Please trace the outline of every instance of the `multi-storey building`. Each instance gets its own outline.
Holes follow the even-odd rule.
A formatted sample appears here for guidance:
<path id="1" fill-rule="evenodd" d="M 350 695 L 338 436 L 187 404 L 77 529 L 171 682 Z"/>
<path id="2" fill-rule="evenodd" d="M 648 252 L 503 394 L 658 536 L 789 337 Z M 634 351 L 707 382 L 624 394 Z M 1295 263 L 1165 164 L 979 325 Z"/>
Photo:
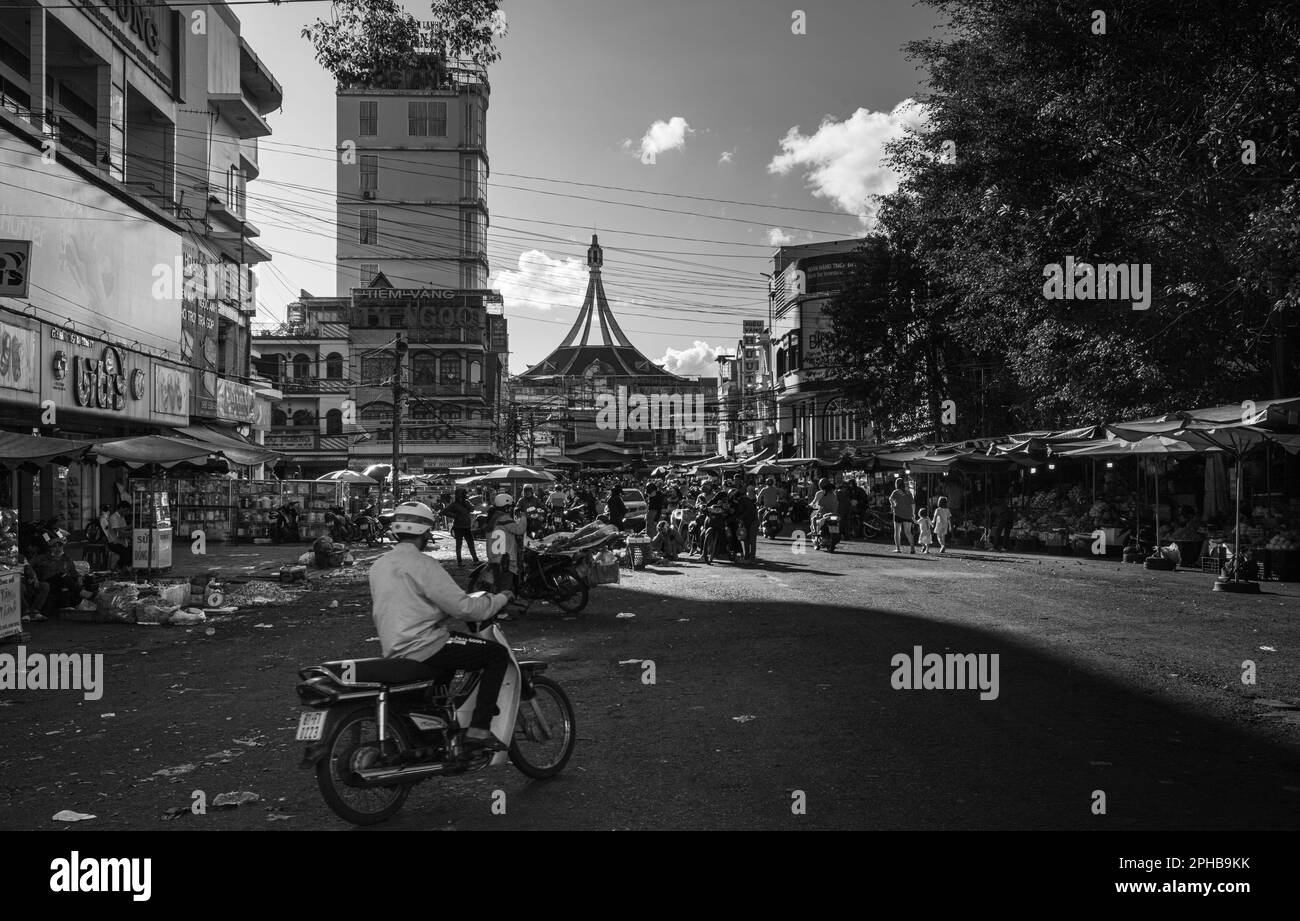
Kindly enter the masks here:
<path id="1" fill-rule="evenodd" d="M 773 323 L 771 329 L 772 367 L 782 455 L 831 458 L 868 440 L 868 427 L 844 396 L 827 353 L 826 335 L 832 324 L 824 308 L 841 287 L 862 241 L 853 239 L 779 248 L 773 255 L 772 278 Z"/>
<path id="2" fill-rule="evenodd" d="M 240 34 L 240 22 L 224 2 L 177 5 L 121 0 L 20 0 L 0 7 L 0 239 L 7 263 L 21 263 L 22 284 L 0 287 L 0 311 L 9 362 L 0 384 L 0 420 L 10 430 L 70 436 L 136 435 L 185 429 L 197 437 L 209 422 L 256 432 L 267 409 L 249 378 L 249 318 L 256 308 L 253 265 L 270 257 L 256 245 L 257 229 L 246 219 L 247 182 L 258 175 L 257 139 L 271 133 L 264 116 L 281 106 L 281 88 Z M 104 467 L 48 464 L 29 482 L 0 476 L 0 507 L 27 502 L 30 514 L 58 514 L 77 528 L 100 499 L 111 499 L 119 473 Z"/>

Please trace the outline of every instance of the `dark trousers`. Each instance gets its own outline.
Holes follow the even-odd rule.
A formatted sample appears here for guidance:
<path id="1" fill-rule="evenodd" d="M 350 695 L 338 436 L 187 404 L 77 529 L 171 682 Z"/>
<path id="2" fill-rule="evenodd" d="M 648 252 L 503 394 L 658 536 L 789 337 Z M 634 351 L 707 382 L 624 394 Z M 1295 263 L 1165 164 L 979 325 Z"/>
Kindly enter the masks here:
<path id="1" fill-rule="evenodd" d="M 455 547 L 458 563 L 462 562 L 462 542 L 467 544 L 471 558 L 476 564 L 479 560 L 476 550 L 471 528 L 467 527 L 453 527 L 452 532 L 455 542 Z"/>
<path id="2" fill-rule="evenodd" d="M 474 710 L 471 719 L 471 729 L 489 729 L 493 718 L 497 713 L 497 700 L 510 660 L 508 652 L 500 644 L 477 636 L 452 632 L 444 646 L 436 653 L 424 661 L 435 668 L 451 670 L 456 669 L 482 671 Z"/>
<path id="3" fill-rule="evenodd" d="M 128 545 L 122 544 L 111 543 L 107 545 L 108 549 L 118 556 L 118 568 L 125 569 L 131 568 L 133 560 L 132 554 Z"/>

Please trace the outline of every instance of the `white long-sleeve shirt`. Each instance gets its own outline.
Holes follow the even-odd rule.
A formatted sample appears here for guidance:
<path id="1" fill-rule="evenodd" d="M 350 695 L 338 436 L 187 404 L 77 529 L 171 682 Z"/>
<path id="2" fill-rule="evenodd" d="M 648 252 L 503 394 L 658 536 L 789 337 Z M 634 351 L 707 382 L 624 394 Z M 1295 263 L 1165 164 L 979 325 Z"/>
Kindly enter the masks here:
<path id="1" fill-rule="evenodd" d="M 483 621 L 508 603 L 504 594 L 470 596 L 464 593 L 438 562 L 420 552 L 414 543 L 400 542 L 373 564 L 369 574 L 369 583 L 373 607 L 372 613 L 384 657 L 424 660 L 438 652 L 446 642 L 450 633 L 448 620 Z"/>

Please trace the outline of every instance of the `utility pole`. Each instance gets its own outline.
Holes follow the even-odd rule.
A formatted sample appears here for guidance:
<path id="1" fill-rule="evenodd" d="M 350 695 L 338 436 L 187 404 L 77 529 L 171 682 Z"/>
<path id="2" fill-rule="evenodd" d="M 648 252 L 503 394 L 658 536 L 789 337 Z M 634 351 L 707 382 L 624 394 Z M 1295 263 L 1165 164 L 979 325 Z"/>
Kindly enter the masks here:
<path id="1" fill-rule="evenodd" d="M 402 337 L 402 333 L 397 333 L 396 356 L 392 380 L 393 396 L 392 464 L 392 484 L 394 508 L 400 503 L 399 461 L 401 451 L 402 402 L 405 392 L 403 385 L 403 362 L 408 346 Z"/>

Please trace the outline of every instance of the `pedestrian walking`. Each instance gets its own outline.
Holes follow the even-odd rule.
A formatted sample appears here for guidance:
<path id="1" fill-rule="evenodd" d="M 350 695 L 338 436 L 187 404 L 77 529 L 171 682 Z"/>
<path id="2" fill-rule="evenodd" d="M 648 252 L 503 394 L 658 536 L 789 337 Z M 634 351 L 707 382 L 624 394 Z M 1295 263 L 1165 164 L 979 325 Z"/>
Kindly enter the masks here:
<path id="1" fill-rule="evenodd" d="M 918 525 L 918 542 L 921 547 L 921 553 L 928 554 L 932 541 L 932 521 L 928 516 L 918 510 L 917 527 Z"/>
<path id="2" fill-rule="evenodd" d="M 616 482 L 610 489 L 606 502 L 605 512 L 610 524 L 614 525 L 619 531 L 623 531 L 623 524 L 626 513 L 626 505 L 622 497 L 622 490 Z"/>
<path id="3" fill-rule="evenodd" d="M 948 506 L 948 498 L 940 496 L 937 501 L 937 505 L 933 517 L 933 531 L 938 541 L 941 554 L 946 552 L 946 539 L 952 528 L 951 519 L 951 512 Z"/>
<path id="4" fill-rule="evenodd" d="M 464 489 L 456 489 L 453 501 L 444 510 L 444 514 L 452 519 L 452 530 L 458 567 L 463 568 L 462 545 L 467 544 L 471 558 L 475 565 L 479 563 L 472 531 L 473 506 L 468 502 L 468 492 Z"/>
<path id="5" fill-rule="evenodd" d="M 905 533 L 911 554 L 917 553 L 912 533 L 914 518 L 914 502 L 912 494 L 905 489 L 905 481 L 901 477 L 895 479 L 895 488 L 889 498 L 893 518 L 894 530 L 895 553 L 901 553 L 901 545 L 902 539 Z"/>
<path id="6" fill-rule="evenodd" d="M 665 503 L 665 497 L 657 484 L 652 481 L 647 484 L 645 495 L 646 495 L 647 507 L 644 530 L 645 534 L 649 536 L 656 534 L 656 524 L 662 516 Z"/>

